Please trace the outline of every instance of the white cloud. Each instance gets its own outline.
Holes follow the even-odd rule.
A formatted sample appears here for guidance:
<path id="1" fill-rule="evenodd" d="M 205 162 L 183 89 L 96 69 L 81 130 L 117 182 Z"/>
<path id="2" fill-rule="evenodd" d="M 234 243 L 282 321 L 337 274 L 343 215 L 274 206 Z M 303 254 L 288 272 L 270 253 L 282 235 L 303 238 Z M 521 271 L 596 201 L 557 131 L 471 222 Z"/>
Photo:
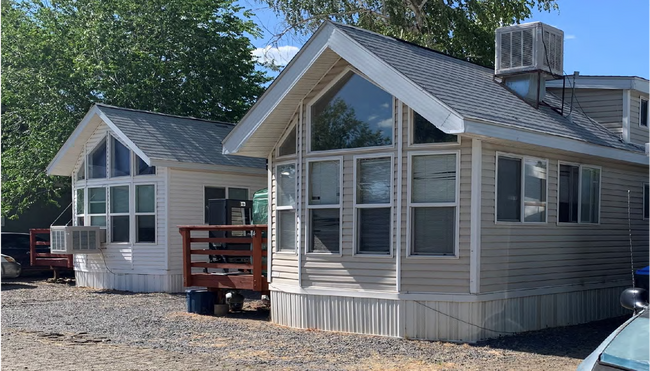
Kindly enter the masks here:
<path id="1" fill-rule="evenodd" d="M 565 36 L 565 40 L 571 40 L 576 39 L 576 35 L 570 34 L 566 34 Z"/>
<path id="2" fill-rule="evenodd" d="M 393 120 L 392 118 L 388 118 L 388 119 L 383 120 L 378 123 L 377 124 L 378 127 L 383 128 L 389 128 L 393 126 Z"/>
<path id="3" fill-rule="evenodd" d="M 297 54 L 300 49 L 294 46 L 287 46 L 275 47 L 267 46 L 263 48 L 259 48 L 255 49 L 252 53 L 254 58 L 260 62 L 265 64 L 270 63 L 279 66 L 284 66 Z"/>

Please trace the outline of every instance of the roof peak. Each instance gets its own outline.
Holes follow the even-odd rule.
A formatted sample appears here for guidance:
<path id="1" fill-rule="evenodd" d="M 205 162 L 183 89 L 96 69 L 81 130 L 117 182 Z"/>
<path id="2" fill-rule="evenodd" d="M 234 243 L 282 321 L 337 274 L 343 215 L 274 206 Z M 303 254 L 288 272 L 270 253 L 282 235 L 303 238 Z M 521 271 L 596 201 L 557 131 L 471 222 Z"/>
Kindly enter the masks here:
<path id="1" fill-rule="evenodd" d="M 162 116 L 174 118 L 184 119 L 204 122 L 209 123 L 221 124 L 230 126 L 234 127 L 235 124 L 227 122 L 198 118 L 191 116 L 186 116 L 176 115 L 164 113 L 145 110 L 129 108 L 116 106 L 103 103 L 94 103 L 94 106 L 114 109 L 133 112 Z"/>

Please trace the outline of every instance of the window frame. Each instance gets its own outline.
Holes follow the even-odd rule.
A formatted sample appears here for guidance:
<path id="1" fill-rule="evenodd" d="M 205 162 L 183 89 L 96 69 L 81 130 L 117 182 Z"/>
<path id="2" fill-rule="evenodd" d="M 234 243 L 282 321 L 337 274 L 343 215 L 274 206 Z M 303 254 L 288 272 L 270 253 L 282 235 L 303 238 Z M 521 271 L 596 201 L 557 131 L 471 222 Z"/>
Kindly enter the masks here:
<path id="1" fill-rule="evenodd" d="M 456 142 L 425 143 L 414 143 L 415 137 L 415 132 L 414 134 L 415 126 L 415 117 L 416 111 L 409 107 L 408 120 L 408 147 L 413 148 L 427 148 L 436 147 L 456 146 L 461 144 L 461 136 L 458 134 L 454 134 L 457 138 Z"/>
<path id="2" fill-rule="evenodd" d="M 342 256 L 343 246 L 342 228 L 343 210 L 343 174 L 344 156 L 329 156 L 327 157 L 315 157 L 305 159 L 304 163 L 306 167 L 306 174 L 305 178 L 306 190 L 306 197 L 304 201 L 305 205 L 305 219 L 306 223 L 305 232 L 305 255 L 330 256 Z M 338 204 L 316 205 L 310 205 L 309 200 L 311 194 L 310 183 L 311 177 L 310 164 L 313 162 L 324 162 L 327 161 L 339 161 L 339 200 Z M 311 242 L 312 238 L 311 232 L 312 228 L 311 211 L 315 209 L 339 209 L 339 252 L 323 252 L 313 251 Z"/>
<path id="3" fill-rule="evenodd" d="M 107 234 L 107 241 L 111 244 L 130 244 L 132 240 L 132 219 L 131 219 L 133 200 L 133 193 L 130 184 L 117 183 L 115 184 L 111 184 L 107 186 Z M 128 191 L 128 212 L 113 212 L 112 210 L 113 188 L 118 188 L 120 187 L 126 187 Z M 124 217 L 124 216 L 128 217 L 128 222 L 129 228 L 127 241 L 113 241 L 113 217 Z"/>
<path id="4" fill-rule="evenodd" d="M 408 151 L 407 172 L 406 201 L 406 259 L 429 259 L 456 260 L 460 258 L 460 245 L 459 241 L 460 231 L 460 227 L 459 223 L 460 219 L 460 161 L 461 153 L 459 149 L 457 150 L 429 151 Z M 412 202 L 412 193 L 413 157 L 420 156 L 445 155 L 454 154 L 456 158 L 455 164 L 456 168 L 455 191 L 455 202 L 426 203 L 417 203 Z M 417 254 L 413 252 L 413 232 L 414 223 L 412 214 L 414 208 L 419 207 L 455 207 L 454 236 L 454 255 L 427 254 Z"/>
<path id="5" fill-rule="evenodd" d="M 391 94 L 374 82 L 364 74 L 358 70 L 350 66 L 346 66 L 343 70 L 330 81 L 320 92 L 310 99 L 305 108 L 306 126 L 306 154 L 316 154 L 320 156 L 335 156 L 340 154 L 344 154 L 352 152 L 363 152 L 388 150 L 395 149 L 397 140 L 396 131 L 397 131 L 396 124 L 398 120 L 396 118 L 396 100 L 395 96 Z M 345 77 L 348 73 L 353 73 L 364 79 L 378 88 L 384 91 L 391 96 L 391 115 L 393 122 L 393 130 L 390 145 L 365 147 L 323 150 L 312 150 L 311 146 L 312 122 L 312 106 L 316 103 L 336 85 L 339 81 Z"/>
<path id="6" fill-rule="evenodd" d="M 299 183 L 298 180 L 298 170 L 296 161 L 290 160 L 292 161 L 283 161 L 274 163 L 274 173 L 276 177 L 274 191 L 275 206 L 274 215 L 275 219 L 276 239 L 273 249 L 274 253 L 298 255 L 299 235 L 298 223 L 299 213 L 297 196 Z M 280 166 L 285 166 L 288 165 L 293 165 L 296 175 L 294 179 L 294 205 L 279 205 L 279 193 L 278 168 Z M 295 247 L 293 251 L 288 249 L 280 249 L 278 244 L 279 240 L 279 232 L 280 218 L 279 216 L 281 211 L 293 211 L 296 221 L 294 233 Z"/>
<path id="7" fill-rule="evenodd" d="M 157 199 L 158 196 L 157 191 L 157 184 L 149 182 L 139 182 L 133 184 L 132 194 L 131 198 L 133 202 L 132 207 L 133 205 L 133 219 L 130 224 L 133 231 L 134 231 L 132 239 L 134 245 L 154 245 L 158 244 L 158 228 L 157 224 L 158 220 L 157 214 L 158 210 Z M 154 190 L 154 212 L 137 212 L 137 186 L 153 186 Z M 154 216 L 154 241 L 138 242 L 138 231 L 137 216 L 146 216 L 150 215 Z"/>
<path id="8" fill-rule="evenodd" d="M 640 128 L 649 129 L 650 121 L 650 101 L 649 99 L 642 96 L 640 96 L 639 99 L 639 120 L 638 125 Z M 642 109 L 644 100 L 648 106 L 646 117 L 646 125 L 641 124 L 643 120 L 642 113 L 643 109 Z"/>
<path id="9" fill-rule="evenodd" d="M 298 120 L 294 119 L 290 124 L 287 130 L 283 133 L 281 137 L 277 143 L 275 149 L 275 153 L 276 159 L 280 159 L 282 161 L 287 161 L 296 157 L 299 150 L 298 145 L 299 138 L 298 127 Z M 287 155 L 280 155 L 280 148 L 284 142 L 295 128 L 296 132 L 296 153 Z"/>
<path id="10" fill-rule="evenodd" d="M 494 197 L 495 203 L 494 220 L 495 224 L 517 225 L 521 224 L 532 225 L 544 225 L 548 224 L 549 208 L 549 187 L 550 161 L 547 159 L 533 156 L 523 155 L 497 151 L 495 158 L 495 176 Z M 498 220 L 498 181 L 499 157 L 505 157 L 513 159 L 519 159 L 521 172 L 520 177 L 520 221 L 502 221 Z M 545 207 L 545 216 L 544 221 L 530 221 L 532 222 L 525 221 L 525 207 L 526 203 L 525 198 L 525 180 L 526 176 L 525 171 L 525 164 L 526 160 L 531 160 L 542 161 L 546 163 L 546 185 L 545 190 L 546 200 L 544 201 Z"/>
<path id="11" fill-rule="evenodd" d="M 394 207 L 395 203 L 395 173 L 394 152 L 387 152 L 385 153 L 363 154 L 353 156 L 353 190 L 352 194 L 353 212 L 353 255 L 392 258 L 394 253 L 394 239 L 395 229 L 394 225 L 395 221 L 395 211 Z M 389 203 L 381 204 L 361 204 L 357 202 L 357 184 L 358 178 L 359 160 L 368 159 L 381 159 L 386 157 L 390 162 L 390 182 Z M 389 238 L 389 248 L 387 253 L 367 252 L 359 252 L 359 246 L 359 211 L 361 209 L 374 209 L 372 208 L 389 209 L 390 213 L 389 227 L 390 231 Z"/>
<path id="12" fill-rule="evenodd" d="M 556 193 L 557 201 L 556 225 L 561 226 L 573 226 L 577 225 L 594 226 L 601 224 L 602 200 L 602 184 L 603 174 L 601 166 L 591 165 L 559 160 L 557 166 L 557 195 Z M 578 167 L 579 176 L 578 193 L 578 209 L 577 222 L 563 222 L 559 221 L 560 199 L 560 194 L 561 190 L 560 183 L 560 171 L 561 165 L 565 165 Z M 583 167 L 586 168 L 599 170 L 598 205 L 598 222 L 594 223 L 590 222 L 581 222 L 582 210 L 582 171 Z"/>

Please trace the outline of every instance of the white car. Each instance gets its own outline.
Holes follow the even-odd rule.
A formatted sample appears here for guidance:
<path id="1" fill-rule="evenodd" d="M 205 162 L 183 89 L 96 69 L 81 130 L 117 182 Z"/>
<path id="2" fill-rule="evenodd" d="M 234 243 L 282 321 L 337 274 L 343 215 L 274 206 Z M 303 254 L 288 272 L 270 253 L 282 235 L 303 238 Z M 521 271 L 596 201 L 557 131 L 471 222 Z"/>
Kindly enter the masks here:
<path id="1" fill-rule="evenodd" d="M 15 259 L 10 256 L 1 253 L 1 278 L 15 278 L 19 276 L 21 272 L 21 264 L 16 261 Z"/>

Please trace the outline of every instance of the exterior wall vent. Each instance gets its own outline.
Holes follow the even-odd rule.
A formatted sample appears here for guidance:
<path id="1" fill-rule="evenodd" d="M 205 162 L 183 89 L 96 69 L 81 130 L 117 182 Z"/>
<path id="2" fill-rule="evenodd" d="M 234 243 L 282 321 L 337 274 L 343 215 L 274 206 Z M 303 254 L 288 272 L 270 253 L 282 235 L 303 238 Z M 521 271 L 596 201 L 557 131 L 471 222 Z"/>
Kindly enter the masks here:
<path id="1" fill-rule="evenodd" d="M 79 254 L 100 253 L 101 228 L 93 226 L 50 226 L 50 245 L 51 253 L 56 254 Z"/>
<path id="2" fill-rule="evenodd" d="M 563 76 L 563 55 L 564 33 L 558 29 L 540 22 L 529 23 L 498 28 L 496 32 L 496 52 L 495 75 L 500 76 L 529 72 L 540 71 L 555 76 Z"/>

